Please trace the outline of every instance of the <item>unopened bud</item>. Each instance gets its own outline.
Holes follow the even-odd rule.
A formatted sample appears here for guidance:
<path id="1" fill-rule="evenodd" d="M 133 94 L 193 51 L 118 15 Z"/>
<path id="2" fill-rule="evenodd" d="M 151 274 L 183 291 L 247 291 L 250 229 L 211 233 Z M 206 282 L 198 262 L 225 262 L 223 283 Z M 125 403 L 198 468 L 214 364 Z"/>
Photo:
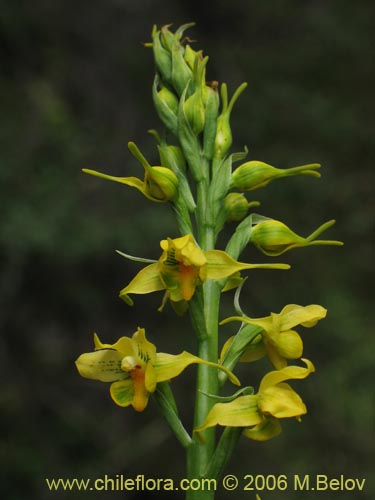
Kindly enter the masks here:
<path id="1" fill-rule="evenodd" d="M 213 157 L 217 126 L 218 113 L 220 101 L 217 89 L 218 85 L 218 81 L 214 81 L 209 85 L 205 85 L 203 88 L 203 100 L 205 108 L 205 114 L 204 141 L 204 154 L 210 161 Z"/>
<path id="2" fill-rule="evenodd" d="M 232 144 L 232 136 L 230 124 L 230 115 L 234 105 L 240 95 L 245 89 L 248 83 L 244 83 L 239 86 L 232 97 L 232 98 L 228 105 L 228 98 L 227 87 L 224 82 L 221 87 L 221 94 L 223 105 L 223 109 L 217 121 L 217 128 L 214 149 L 214 157 L 218 159 L 224 158 Z"/>
<path id="3" fill-rule="evenodd" d="M 252 229 L 249 241 L 251 242 L 263 253 L 270 256 L 278 256 L 293 248 L 317 245 L 333 245 L 342 246 L 343 242 L 332 240 L 316 240 L 315 238 L 335 223 L 334 219 L 322 225 L 308 237 L 304 238 L 296 234 L 286 225 L 279 221 L 271 219 L 267 219 L 260 222 Z"/>
<path id="4" fill-rule="evenodd" d="M 232 221 L 240 221 L 247 215 L 249 207 L 259 206 L 260 203 L 255 201 L 249 202 L 243 194 L 237 193 L 229 193 L 224 200 L 224 206 L 227 216 L 226 220 L 229 222 Z"/>
<path id="5" fill-rule="evenodd" d="M 155 166 L 146 172 L 145 179 L 146 188 L 150 197 L 160 201 L 169 201 L 174 200 L 178 192 L 178 180 L 173 171 L 168 168 L 160 166 Z"/>
<path id="6" fill-rule="evenodd" d="M 160 31 L 157 30 L 156 26 L 154 26 L 152 34 L 152 38 L 153 40 L 152 44 L 154 56 L 156 67 L 162 79 L 166 82 L 171 82 L 172 76 L 172 61 L 171 52 L 164 47 L 161 42 L 160 35 Z"/>
<path id="7" fill-rule="evenodd" d="M 297 175 L 308 175 L 316 177 L 320 177 L 320 173 L 315 170 L 320 168 L 320 164 L 311 164 L 285 169 L 279 169 L 260 161 L 249 161 L 238 167 L 232 174 L 232 187 L 245 191 L 251 191 L 265 186 L 273 180 L 278 178 Z"/>

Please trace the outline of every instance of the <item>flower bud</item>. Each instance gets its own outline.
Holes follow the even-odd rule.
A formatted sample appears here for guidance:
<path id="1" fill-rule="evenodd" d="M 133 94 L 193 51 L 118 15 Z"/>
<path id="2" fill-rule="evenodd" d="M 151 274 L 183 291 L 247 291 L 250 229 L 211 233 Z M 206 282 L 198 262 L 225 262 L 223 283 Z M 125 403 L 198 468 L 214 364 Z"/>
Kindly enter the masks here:
<path id="1" fill-rule="evenodd" d="M 242 190 L 249 191 L 257 189 L 265 186 L 274 179 L 284 177 L 298 175 L 308 175 L 316 177 L 320 177 L 320 174 L 316 170 L 320 168 L 320 164 L 311 164 L 285 169 L 279 169 L 260 161 L 249 161 L 238 167 L 232 174 L 232 187 Z"/>
<path id="2" fill-rule="evenodd" d="M 252 229 L 249 240 L 263 253 L 270 256 L 278 256 L 293 248 L 317 245 L 335 245 L 340 246 L 344 244 L 340 241 L 328 240 L 316 240 L 315 238 L 335 223 L 334 219 L 322 225 L 308 237 L 304 238 L 296 234 L 286 225 L 279 221 L 271 219 L 267 219 L 260 222 Z"/>
<path id="3" fill-rule="evenodd" d="M 129 150 L 134 157 L 141 163 L 145 170 L 145 174 L 142 191 L 144 195 L 153 201 L 157 201 L 161 202 L 174 200 L 178 192 L 178 179 L 175 173 L 168 168 L 161 166 L 151 166 L 147 160 L 143 155 L 135 143 L 129 141 L 128 146 Z"/>
<path id="4" fill-rule="evenodd" d="M 177 116 L 179 103 L 178 99 L 174 93 L 170 91 L 167 87 L 162 84 L 161 83 L 161 88 L 158 92 L 159 99 L 167 106 L 168 106 L 171 111 Z"/>
<path id="5" fill-rule="evenodd" d="M 193 50 L 189 44 L 188 43 L 185 47 L 184 58 L 192 71 L 194 68 L 195 61 L 198 53 L 197 51 Z"/>
<path id="6" fill-rule="evenodd" d="M 192 79 L 193 75 L 192 71 L 185 60 L 183 55 L 184 53 L 184 49 L 181 45 L 178 40 L 175 39 L 172 49 L 172 81 L 173 85 L 177 92 L 180 97 L 188 84 Z M 190 92 L 187 93 L 190 95 Z"/>
<path id="7" fill-rule="evenodd" d="M 169 131 L 177 135 L 177 129 L 178 123 L 177 116 L 178 104 L 178 100 L 174 93 L 161 83 L 160 79 L 158 75 L 156 75 L 154 81 L 152 89 L 152 94 L 155 107 L 159 117 Z M 161 89 L 157 90 L 159 85 L 161 85 Z"/>
<path id="8" fill-rule="evenodd" d="M 224 206 L 227 216 L 226 220 L 229 222 L 232 221 L 241 221 L 247 214 L 250 206 L 259 206 L 259 202 L 254 201 L 249 203 L 245 196 L 239 193 L 229 193 L 224 200 Z"/>
<path id="9" fill-rule="evenodd" d="M 232 144 L 232 136 L 230 124 L 230 114 L 237 99 L 247 86 L 247 83 L 243 83 L 236 90 L 231 100 L 228 105 L 228 96 L 226 83 L 221 85 L 221 95 L 223 103 L 223 109 L 217 121 L 217 128 L 214 149 L 214 158 L 220 159 L 225 157 Z"/>
<path id="10" fill-rule="evenodd" d="M 204 139 L 203 143 L 204 145 L 204 156 L 210 160 L 213 158 L 215 141 L 217 126 L 218 113 L 220 101 L 217 89 L 218 85 L 218 81 L 214 81 L 209 85 L 204 85 L 202 93 L 205 110 L 205 116 Z"/>
<path id="11" fill-rule="evenodd" d="M 160 37 L 160 31 L 157 30 L 156 26 L 154 26 L 152 34 L 152 44 L 154 56 L 156 67 L 162 79 L 166 82 L 170 83 L 172 75 L 172 61 L 171 52 L 169 51 L 162 45 Z"/>

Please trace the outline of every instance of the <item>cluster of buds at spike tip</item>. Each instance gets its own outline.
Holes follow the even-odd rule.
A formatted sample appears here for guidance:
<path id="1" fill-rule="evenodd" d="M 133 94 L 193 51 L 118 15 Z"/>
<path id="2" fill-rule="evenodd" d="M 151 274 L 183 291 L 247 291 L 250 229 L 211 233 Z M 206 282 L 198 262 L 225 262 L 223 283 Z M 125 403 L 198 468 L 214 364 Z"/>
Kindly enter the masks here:
<path id="1" fill-rule="evenodd" d="M 236 101 L 247 85 L 246 82 L 239 86 L 229 102 L 226 83 L 222 84 L 220 90 L 222 105 L 220 114 L 219 82 L 215 81 L 206 82 L 206 66 L 209 58 L 203 55 L 202 51 L 197 51 L 192 48 L 187 37 L 182 37 L 184 31 L 195 24 L 191 23 L 182 26 L 173 33 L 169 30 L 170 25 L 163 26 L 159 31 L 155 25 L 152 32 L 152 42 L 145 45 L 153 48 L 156 70 L 156 75 L 153 87 L 153 98 L 157 113 L 167 129 L 180 138 L 184 134 L 183 130 L 187 123 L 192 134 L 196 136 L 203 132 L 203 153 L 206 158 L 220 160 L 225 157 L 232 144 L 232 136 L 230 124 L 230 115 Z"/>
<path id="2" fill-rule="evenodd" d="M 85 173 L 133 187 L 137 189 L 146 197 L 152 201 L 157 202 L 165 202 L 175 200 L 178 194 L 178 179 L 175 173 L 169 168 L 162 166 L 151 166 L 139 149 L 133 142 L 129 142 L 128 147 L 133 156 L 139 161 L 144 168 L 145 174 L 143 180 L 135 177 L 118 177 L 105 174 L 89 169 L 82 169 Z"/>
<path id="3" fill-rule="evenodd" d="M 265 219 L 257 224 L 251 231 L 250 237 L 249 241 L 255 245 L 263 254 L 270 256 L 278 256 L 293 248 L 317 245 L 329 245 L 342 246 L 344 242 L 333 240 L 317 240 L 316 238 L 323 232 L 334 224 L 336 220 L 330 220 L 323 224 L 316 230 L 306 238 L 300 236 L 294 232 L 287 226 L 283 223 L 279 221 L 271 219 Z"/>
<path id="4" fill-rule="evenodd" d="M 292 176 L 301 175 L 307 175 L 315 177 L 320 177 L 320 173 L 316 170 L 320 168 L 320 164 L 311 164 L 285 169 L 279 169 L 260 161 L 254 161 L 254 160 L 245 163 L 238 167 L 232 174 L 231 183 L 232 187 L 244 191 L 251 191 L 265 186 L 275 179 Z"/>

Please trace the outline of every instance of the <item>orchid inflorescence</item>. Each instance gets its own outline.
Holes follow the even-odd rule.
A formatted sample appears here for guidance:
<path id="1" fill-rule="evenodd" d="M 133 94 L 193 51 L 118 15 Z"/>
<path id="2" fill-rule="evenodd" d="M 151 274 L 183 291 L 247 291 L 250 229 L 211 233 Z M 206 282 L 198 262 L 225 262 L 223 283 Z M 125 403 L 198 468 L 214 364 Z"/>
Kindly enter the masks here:
<path id="1" fill-rule="evenodd" d="M 163 126 L 163 132 L 150 131 L 156 140 L 159 158 L 155 165 L 149 162 L 134 142 L 128 142 L 129 151 L 144 169 L 141 177 L 117 177 L 84 168 L 85 173 L 135 188 L 151 202 L 168 203 L 173 207 L 179 232 L 177 237 L 166 237 L 160 241 L 161 253 L 158 261 L 117 252 L 125 258 L 147 264 L 124 286 L 118 295 L 129 305 L 134 304 L 131 295 L 141 295 L 159 291 L 164 293 L 159 311 L 169 303 L 180 318 L 190 315 L 198 346 L 197 355 L 184 351 L 177 355 L 159 352 L 146 337 L 145 329 L 139 327 L 131 337 L 123 336 L 113 344 L 104 344 L 94 335 L 94 351 L 80 355 L 76 362 L 79 373 L 84 377 L 110 383 L 110 396 L 121 407 L 131 406 L 137 411 L 146 410 L 150 396 L 154 397 L 169 425 L 187 452 L 187 477 L 218 477 L 228 461 L 241 434 L 256 441 L 270 440 L 281 432 L 280 420 L 286 418 L 300 419 L 307 411 L 302 399 L 286 381 L 305 378 L 315 371 L 313 363 L 303 357 L 303 342 L 295 327 L 311 327 L 326 316 L 327 310 L 319 305 L 286 305 L 280 313 L 270 313 L 268 317 L 254 318 L 244 313 L 239 305 L 239 295 L 246 278 L 242 273 L 255 269 L 288 270 L 290 266 L 282 262 L 250 263 L 237 260 L 249 243 L 268 257 L 275 257 L 296 248 L 318 245 L 342 245 L 341 241 L 317 239 L 321 233 L 333 225 L 333 220 L 326 222 L 307 237 L 302 237 L 278 220 L 251 212 L 260 202 L 246 198 L 246 194 L 267 186 L 278 179 L 293 176 L 320 177 L 320 165 L 316 163 L 281 169 L 257 160 L 251 160 L 234 167 L 235 163 L 243 161 L 249 152 L 229 153 L 232 143 L 231 116 L 235 103 L 248 84 L 240 85 L 229 100 L 227 84 L 206 80 L 207 56 L 193 48 L 191 40 L 183 34 L 193 23 L 181 26 L 174 33 L 168 25 L 152 29 L 152 41 L 144 45 L 152 49 L 157 70 L 151 90 L 155 107 Z M 169 382 L 195 363 L 198 371 L 193 433 L 189 433 L 182 422 Z M 257 391 L 247 385 L 229 396 L 221 396 L 221 388 L 227 379 L 237 386 L 241 383 L 233 372 L 238 362 L 254 362 L 264 357 L 268 359 L 273 368 L 260 381 Z M 222 292 L 237 289 L 234 305 L 237 314 L 220 321 L 220 299 Z M 216 249 L 218 237 L 227 222 L 239 223 L 223 249 Z M 219 325 L 240 322 L 237 332 L 219 346 Z M 189 491 L 186 497 L 191 500 L 213 498 L 213 492 Z M 218 442 L 215 433 L 216 425 L 225 428 Z M 305 366 L 289 363 L 300 359 Z"/>

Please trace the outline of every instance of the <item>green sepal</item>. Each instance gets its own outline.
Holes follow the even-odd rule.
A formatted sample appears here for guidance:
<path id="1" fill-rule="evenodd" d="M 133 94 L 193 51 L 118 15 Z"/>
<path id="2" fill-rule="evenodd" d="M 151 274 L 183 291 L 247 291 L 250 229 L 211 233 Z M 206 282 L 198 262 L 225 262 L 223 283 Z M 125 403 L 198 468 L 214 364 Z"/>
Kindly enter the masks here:
<path id="1" fill-rule="evenodd" d="M 119 254 L 121 256 L 127 259 L 135 262 L 148 263 L 154 263 L 158 261 L 154 259 L 149 259 L 130 255 L 117 250 L 114 251 Z"/>
<path id="2" fill-rule="evenodd" d="M 230 402 L 242 395 L 250 395 L 254 394 L 254 388 L 251 386 L 247 386 L 245 387 L 240 389 L 233 394 L 229 396 L 219 396 L 215 394 L 213 394 L 207 393 L 203 391 L 198 391 L 200 392 L 211 399 L 215 400 L 217 402 Z"/>

